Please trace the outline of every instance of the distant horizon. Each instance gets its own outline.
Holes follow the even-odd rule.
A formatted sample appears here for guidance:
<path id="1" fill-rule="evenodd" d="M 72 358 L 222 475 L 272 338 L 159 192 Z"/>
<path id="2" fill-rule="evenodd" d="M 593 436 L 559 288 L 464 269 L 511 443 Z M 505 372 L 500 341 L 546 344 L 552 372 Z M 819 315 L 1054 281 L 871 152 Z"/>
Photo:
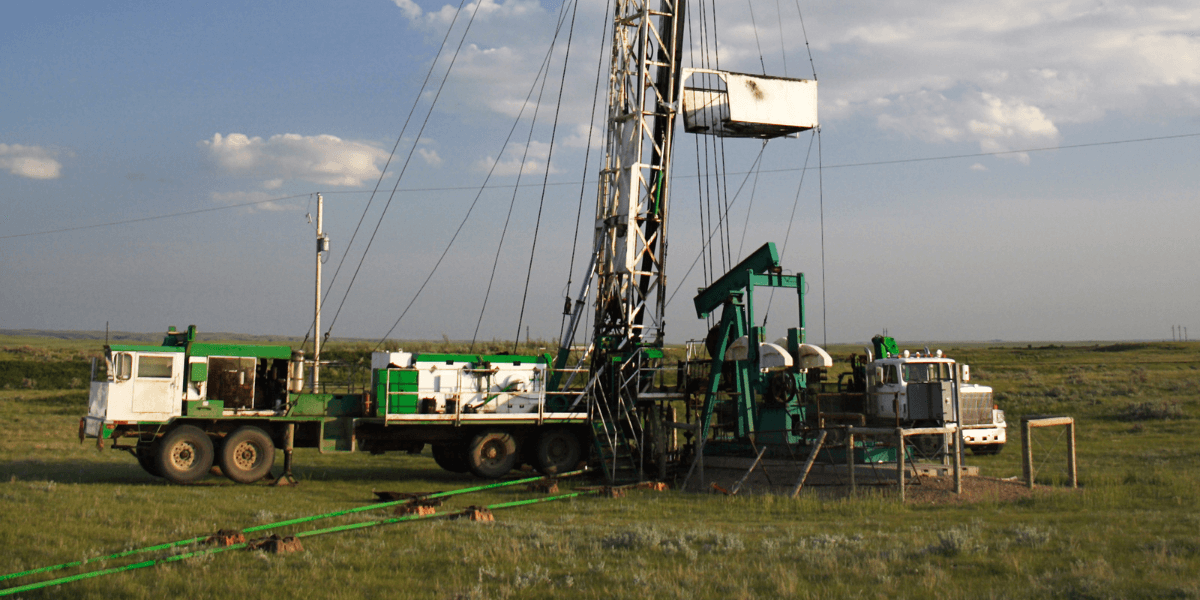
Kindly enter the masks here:
<path id="1" fill-rule="evenodd" d="M 1001 339 L 983 340 L 908 340 L 896 338 L 898 343 L 903 345 L 946 344 L 999 344 L 1012 345 L 1049 344 L 1078 346 L 1120 343 L 1191 343 L 1200 340 L 1140 339 L 1045 340 L 1005 340 Z M 0 329 L 0 336 L 87 340 L 103 340 L 106 332 L 102 330 Z M 270 341 L 291 342 L 305 340 L 300 336 L 289 336 L 265 334 L 249 334 L 234 332 L 214 332 L 198 331 L 198 336 L 222 340 Z M 166 329 L 160 332 L 107 331 L 109 339 L 148 339 L 160 338 L 166 334 Z M 462 344 L 471 340 L 430 338 L 388 338 L 386 342 L 428 342 Z M 377 343 L 380 339 L 348 337 L 331 337 L 325 344 L 332 342 L 360 342 Z M 828 346 L 848 346 L 871 343 L 869 339 L 864 341 L 832 342 Z M 512 342 L 501 338 L 476 341 L 478 343 L 487 343 L 499 341 Z M 684 345 L 686 341 L 667 342 L 667 346 Z M 185 330 L 187 326 L 181 327 L 176 326 L 176 330 Z M 551 340 L 534 338 L 534 342 Z"/>

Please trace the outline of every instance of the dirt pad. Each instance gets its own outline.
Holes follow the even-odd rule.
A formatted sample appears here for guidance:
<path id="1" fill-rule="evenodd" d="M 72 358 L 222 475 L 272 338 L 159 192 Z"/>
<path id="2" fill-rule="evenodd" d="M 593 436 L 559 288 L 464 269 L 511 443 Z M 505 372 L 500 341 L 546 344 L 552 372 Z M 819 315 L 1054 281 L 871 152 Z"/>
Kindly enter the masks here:
<path id="1" fill-rule="evenodd" d="M 916 504 L 965 504 L 981 502 L 1010 502 L 1031 497 L 1033 493 L 1023 482 L 976 476 L 962 478 L 962 494 L 954 494 L 954 482 L 952 477 L 920 477 L 906 484 L 906 502 Z"/>
<path id="2" fill-rule="evenodd" d="M 790 495 L 800 474 L 800 464 L 794 461 L 764 460 L 752 471 L 748 471 L 753 459 L 710 459 L 704 471 L 703 488 L 699 477 L 693 477 L 686 490 L 697 493 L 722 493 L 718 488 L 729 494 L 741 482 L 738 495 L 765 494 Z M 905 496 L 908 504 L 952 505 L 985 502 L 1012 502 L 1031 497 L 1035 494 L 1023 482 L 963 474 L 963 494 L 955 494 L 952 474 L 941 476 L 919 475 L 910 467 L 906 479 Z M 848 497 L 850 493 L 848 473 L 843 465 L 815 465 L 806 480 L 800 495 L 832 500 Z M 859 494 L 881 494 L 895 498 L 898 494 L 894 464 L 856 465 L 857 490 Z"/>

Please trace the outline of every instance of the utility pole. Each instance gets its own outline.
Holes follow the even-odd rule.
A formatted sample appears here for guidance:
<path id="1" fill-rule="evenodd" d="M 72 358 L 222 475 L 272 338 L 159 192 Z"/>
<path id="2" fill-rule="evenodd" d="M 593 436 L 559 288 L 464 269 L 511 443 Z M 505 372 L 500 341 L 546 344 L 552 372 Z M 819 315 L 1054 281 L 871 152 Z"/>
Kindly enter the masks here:
<path id="1" fill-rule="evenodd" d="M 319 192 L 317 196 L 316 244 L 315 299 L 314 340 L 314 351 L 310 393 L 318 393 L 321 346 L 322 341 L 320 316 L 321 312 L 321 296 L 322 286 L 321 281 L 322 259 L 322 252 L 329 250 L 328 240 L 323 231 L 323 198 Z"/>

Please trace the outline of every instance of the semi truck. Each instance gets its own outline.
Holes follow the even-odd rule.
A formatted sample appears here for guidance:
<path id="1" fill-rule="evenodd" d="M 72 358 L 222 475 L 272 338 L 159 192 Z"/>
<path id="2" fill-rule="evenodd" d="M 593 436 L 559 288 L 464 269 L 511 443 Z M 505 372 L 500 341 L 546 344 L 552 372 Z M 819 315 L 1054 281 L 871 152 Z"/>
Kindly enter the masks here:
<path id="1" fill-rule="evenodd" d="M 970 383 L 970 366 L 956 362 L 939 350 L 900 350 L 892 337 L 874 336 L 871 348 L 865 348 L 863 355 L 850 356 L 851 369 L 838 378 L 836 383 L 824 382 L 820 391 L 812 396 L 819 414 L 829 421 L 855 421 L 865 425 L 907 427 L 942 427 L 948 424 L 959 424 L 962 430 L 964 447 L 976 454 L 997 454 L 1006 443 L 1006 424 L 1003 410 L 994 404 L 992 387 Z M 915 436 L 914 443 L 919 452 L 931 457 L 945 451 L 944 441 L 941 436 Z M 824 373 L 816 372 L 818 379 L 825 379 Z"/>
<path id="2" fill-rule="evenodd" d="M 209 343 L 198 341 L 195 325 L 181 332 L 170 327 L 161 345 L 106 345 L 103 371 L 94 365 L 87 416 L 80 420 L 79 437 L 131 452 L 147 472 L 176 483 L 189 483 L 204 477 L 215 464 L 226 477 L 240 483 L 252 483 L 270 475 L 277 447 L 285 450 L 288 475 L 293 448 L 315 448 L 320 451 L 419 452 L 428 444 L 437 463 L 446 470 L 496 478 L 525 463 L 548 475 L 577 467 L 590 436 L 586 406 L 567 395 L 548 394 L 545 385 L 550 356 L 376 352 L 372 354 L 370 388 L 360 393 L 304 393 L 304 355 L 288 346 Z"/>

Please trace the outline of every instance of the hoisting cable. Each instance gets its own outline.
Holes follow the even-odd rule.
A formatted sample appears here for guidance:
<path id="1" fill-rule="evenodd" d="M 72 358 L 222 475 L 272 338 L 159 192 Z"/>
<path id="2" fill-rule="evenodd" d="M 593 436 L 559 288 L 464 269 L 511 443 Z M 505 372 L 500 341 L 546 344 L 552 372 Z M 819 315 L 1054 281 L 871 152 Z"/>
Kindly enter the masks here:
<path id="1" fill-rule="evenodd" d="M 397 190 L 416 151 L 418 144 L 455 64 L 482 2 L 477 2 L 443 77 L 431 102 L 425 116 L 393 187 L 358 263 L 336 312 L 325 335 L 327 339 L 337 319 L 354 284 L 387 212 L 396 195 Z"/>
<path id="2" fill-rule="evenodd" d="M 718 233 L 713 229 L 702 243 L 702 247 L 684 275 L 680 279 L 675 289 L 667 299 L 666 304 L 669 305 L 675 295 L 682 287 L 687 277 L 692 271 L 703 255 L 705 251 L 711 244 L 712 238 Z M 745 175 L 741 183 L 730 204 L 730 206 L 734 205 L 751 174 L 753 174 L 755 166 L 761 158 L 764 147 L 760 151 L 749 171 Z"/>
<path id="3" fill-rule="evenodd" d="M 0 581 L 53 571 L 131 556 L 138 554 L 174 548 L 203 542 L 212 536 L 205 535 L 116 553 L 87 560 L 64 563 L 0 576 Z M 409 502 L 411 497 L 400 500 L 389 501 L 358 507 L 250 527 L 240 530 L 245 534 L 347 515 L 390 507 Z M 517 485 L 533 483 L 550 479 L 558 479 L 572 477 L 586 473 L 588 469 L 582 469 L 550 477 L 542 476 L 519 479 L 415 496 L 424 499 L 435 499 Z"/>
<path id="4" fill-rule="evenodd" d="M 451 32 L 467 0 L 461 0 L 459 9 L 455 13 L 436 54 L 415 97 L 401 130 L 370 195 L 367 203 L 333 275 L 328 282 L 325 293 L 322 297 L 322 304 L 326 301 L 334 285 L 367 214 L 401 142 L 434 70 L 444 51 Z M 315 316 L 300 348 L 305 345 L 316 324 Z M 414 141 L 414 145 L 419 142 L 419 138 Z"/>
<path id="5" fill-rule="evenodd" d="M 828 347 L 827 326 L 827 311 L 826 290 L 827 286 L 825 274 L 826 270 L 825 249 L 825 235 L 823 201 L 823 159 L 821 139 L 821 129 L 818 124 L 817 131 L 818 165 L 818 190 L 820 214 L 821 246 L 821 277 L 822 299 L 822 320 L 823 336 L 822 345 Z"/>
<path id="6" fill-rule="evenodd" d="M 806 49 L 812 70 L 813 78 L 814 82 L 818 79 L 808 38 L 799 2 L 799 0 L 796 0 L 796 6 L 805 42 Z"/>
<path id="7" fill-rule="evenodd" d="M 514 353 L 516 353 L 520 337 L 520 331 L 526 306 L 536 250 L 551 164 L 554 151 L 557 129 L 562 103 L 562 98 L 572 42 L 578 3 L 576 2 L 572 11 L 572 17 L 569 29 L 567 43 L 564 53 L 563 68 L 560 80 L 560 86 L 551 133 L 549 148 L 547 154 L 546 165 L 542 188 L 531 246 L 529 263 L 518 322 L 517 332 L 514 342 Z"/>
<path id="8" fill-rule="evenodd" d="M 757 184 L 759 176 L 759 169 L 754 169 L 754 181 L 752 184 L 750 195 L 750 202 L 747 208 L 746 215 L 740 240 L 737 255 L 738 262 L 742 261 L 743 255 L 744 243 L 756 193 Z M 764 150 L 769 140 L 764 139 L 762 143 L 763 148 L 760 151 L 760 155 Z"/>
<path id="9" fill-rule="evenodd" d="M 702 212 L 707 212 L 708 220 L 708 229 L 702 229 L 702 248 L 712 237 L 712 230 L 716 229 L 716 219 L 713 218 L 712 207 L 711 177 L 708 169 L 709 161 L 709 136 L 698 136 L 695 143 L 696 147 L 698 186 L 698 196 L 703 199 Z M 700 2 L 699 34 L 700 66 L 705 69 L 712 68 L 708 43 L 708 30 L 707 7 L 704 2 Z M 717 265 L 711 245 L 707 245 L 708 251 L 707 261 L 710 268 L 711 276 L 715 279 L 717 275 Z M 715 107 L 705 104 L 705 115 L 707 122 L 715 122 L 714 115 Z M 706 73 L 701 77 L 707 89 L 714 75 Z M 722 253 L 722 266 L 725 261 Z M 703 144 L 703 152 L 700 151 Z"/>
<path id="10" fill-rule="evenodd" d="M 788 77 L 788 68 L 786 54 L 786 46 L 782 23 L 783 19 L 782 14 L 782 8 L 779 0 L 776 0 L 777 16 L 777 23 L 780 41 L 780 50 L 784 74 L 784 77 Z M 797 0 L 797 7 L 799 1 Z"/>
<path id="11" fill-rule="evenodd" d="M 148 560 L 117 567 L 99 570 L 11 588 L 0 590 L 0 597 L 91 578 L 176 562 L 192 558 L 216 554 L 228 551 L 250 548 L 252 542 L 241 542 L 225 546 L 212 547 L 167 557 Z M 465 511 L 427 514 L 413 514 L 372 521 L 364 521 L 320 529 L 297 532 L 291 537 L 302 538 L 330 534 L 411 521 L 434 519 L 441 519 L 465 516 L 471 509 Z M 603 490 L 595 489 L 573 492 L 545 497 L 499 503 L 483 506 L 486 510 L 493 511 L 596 494 Z M 379 508 L 377 504 L 370 508 Z"/>
<path id="12" fill-rule="evenodd" d="M 794 201 L 791 215 L 788 222 L 788 227 L 783 246 L 780 253 L 781 258 L 786 257 L 786 250 L 797 205 L 807 171 L 814 138 L 810 137 L 810 143 L 807 151 L 801 178 Z M 823 166 L 819 166 L 818 171 L 820 194 L 820 222 L 822 257 L 822 271 L 823 329 L 826 328 L 825 310 L 824 273 L 824 234 L 823 211 Z M 805 26 L 799 0 L 795 2 L 806 49 L 812 71 L 813 82 L 818 80 L 810 45 Z M 786 48 L 783 47 L 782 10 L 779 4 L 777 0 L 777 10 L 780 16 L 779 23 L 781 46 L 785 75 L 787 75 Z M 764 314 L 763 327 L 766 327 L 775 291 L 773 287 L 769 296 L 767 309 Z M 818 124 L 813 136 L 819 139 L 820 129 Z M 827 345 L 827 331 L 825 331 L 822 343 Z"/>
<path id="13" fill-rule="evenodd" d="M 761 43 L 759 39 L 756 21 L 753 10 L 753 0 L 747 0 L 747 4 L 756 43 L 763 75 L 766 75 L 766 68 Z"/>
<path id="14" fill-rule="evenodd" d="M 530 91 L 518 117 L 522 115 L 534 89 L 539 89 L 530 123 L 526 142 L 517 169 L 516 181 L 498 244 L 481 308 L 473 334 L 469 350 L 473 353 L 493 285 L 498 263 L 519 192 L 520 185 L 536 125 L 548 79 L 549 71 L 557 41 L 567 10 L 567 5 L 563 4 L 561 16 L 545 57 L 531 85 Z M 508 146 L 502 148 L 496 160 L 497 165 Z M 547 163 L 547 172 L 549 168 L 549 157 Z M 538 84 L 541 80 L 540 89 Z"/>
<path id="15" fill-rule="evenodd" d="M 572 311 L 570 293 L 573 276 L 574 262 L 576 255 L 585 196 L 588 182 L 586 175 L 590 158 L 590 152 L 594 131 L 595 117 L 599 100 L 600 84 L 603 70 L 605 53 L 601 51 L 598 55 L 596 77 L 593 96 L 593 104 L 591 113 L 588 123 L 588 135 L 583 164 L 584 177 L 580 185 L 580 190 L 572 249 L 569 265 L 565 296 L 566 302 L 564 313 L 560 321 L 559 339 L 563 339 L 568 319 Z M 601 40 L 607 40 L 608 25 L 611 19 L 603 19 Z M 606 4 L 605 15 L 610 14 L 612 6 L 610 1 Z"/>
<path id="16" fill-rule="evenodd" d="M 727 170 L 725 141 L 725 137 L 719 137 L 714 144 L 714 151 L 719 145 L 719 153 L 714 153 L 715 160 L 718 155 L 720 167 L 717 173 L 718 206 L 724 205 L 725 215 L 719 222 L 724 232 L 723 248 L 727 249 L 723 255 L 728 257 L 728 264 L 723 266 L 723 270 L 727 271 L 735 265 L 731 236 L 732 225 L 728 222 L 728 215 L 730 204 Z M 720 71 L 721 67 L 720 63 L 719 44 L 716 0 L 711 0 L 712 6 L 712 45 L 713 63 L 716 70 Z"/>
<path id="17" fill-rule="evenodd" d="M 782 260 L 786 255 L 786 251 L 789 242 L 795 215 L 802 190 L 807 169 L 816 136 L 815 130 L 811 136 L 804 163 L 804 169 L 801 170 L 801 176 L 794 199 L 793 206 L 789 218 L 784 240 L 779 254 Z M 768 298 L 768 304 L 764 312 L 763 327 L 765 328 L 768 320 L 774 296 L 774 292 L 776 288 L 772 288 Z"/>
<path id="18" fill-rule="evenodd" d="M 535 77 L 525 101 L 506 138 L 497 159 L 490 168 L 472 203 L 457 228 L 428 274 L 392 326 L 376 344 L 375 349 L 380 348 L 410 310 L 433 277 L 453 246 L 479 201 L 491 178 L 499 164 L 499 158 L 508 144 L 519 123 L 522 115 L 536 87 L 537 77 Z M 514 194 L 519 187 L 519 186 L 514 186 Z"/>

